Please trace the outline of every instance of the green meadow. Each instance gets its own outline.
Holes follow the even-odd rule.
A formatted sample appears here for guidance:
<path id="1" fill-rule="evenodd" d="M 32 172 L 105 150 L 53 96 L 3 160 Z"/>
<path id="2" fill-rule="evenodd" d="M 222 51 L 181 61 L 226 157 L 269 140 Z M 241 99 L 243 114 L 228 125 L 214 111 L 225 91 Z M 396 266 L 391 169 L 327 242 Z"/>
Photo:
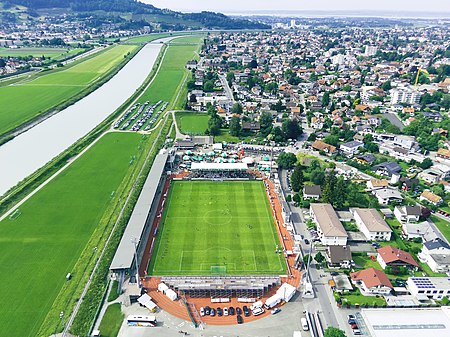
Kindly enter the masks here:
<path id="1" fill-rule="evenodd" d="M 41 114 L 65 102 L 75 95 L 79 94 L 97 82 L 107 73 L 120 64 L 126 54 L 135 50 L 138 46 L 126 45 L 118 45 L 101 52 L 93 57 L 60 71 L 52 71 L 47 74 L 44 74 L 30 81 L 23 81 L 7 86 L 0 87 L 0 135 L 7 132 Z"/>
<path id="2" fill-rule="evenodd" d="M 134 166 L 135 158 L 139 155 L 144 139 L 142 135 L 130 133 L 109 133 L 53 180 L 28 200 L 11 216 L 0 222 L 0 282 L 0 298 L 2 302 L 0 309 L 0 337 L 23 336 L 35 336 L 62 287 L 69 281 L 76 285 L 82 276 L 74 267 L 94 232 L 98 234 L 102 232 L 99 224 L 106 210 L 115 200 L 117 190 Z M 67 281 L 65 277 L 69 272 L 74 274 L 72 280 Z M 100 240 L 101 235 L 97 235 L 95 240 Z"/>

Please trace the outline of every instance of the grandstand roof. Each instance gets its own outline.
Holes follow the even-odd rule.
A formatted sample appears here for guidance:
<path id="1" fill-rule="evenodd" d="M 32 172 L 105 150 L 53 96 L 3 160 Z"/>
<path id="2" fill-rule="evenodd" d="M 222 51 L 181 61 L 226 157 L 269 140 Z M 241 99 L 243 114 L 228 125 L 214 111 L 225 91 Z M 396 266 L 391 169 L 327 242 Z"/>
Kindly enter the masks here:
<path id="1" fill-rule="evenodd" d="M 141 192 L 133 210 L 133 211 L 110 267 L 111 270 L 132 269 L 132 265 L 134 258 L 135 247 L 132 240 L 136 239 L 140 240 L 145 227 L 146 221 L 158 189 L 159 182 L 169 155 L 169 151 L 161 151 L 155 158 L 154 162 L 145 182 Z"/>
<path id="2" fill-rule="evenodd" d="M 192 163 L 191 170 L 194 171 L 246 171 L 248 168 L 247 164 L 243 163 L 210 163 L 202 162 L 200 163 Z"/>

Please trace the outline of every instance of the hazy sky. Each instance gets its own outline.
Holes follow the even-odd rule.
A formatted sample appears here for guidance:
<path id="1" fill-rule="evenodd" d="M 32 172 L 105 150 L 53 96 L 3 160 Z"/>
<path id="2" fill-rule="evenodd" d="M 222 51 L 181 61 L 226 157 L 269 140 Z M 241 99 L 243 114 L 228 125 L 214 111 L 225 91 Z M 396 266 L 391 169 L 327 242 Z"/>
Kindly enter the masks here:
<path id="1" fill-rule="evenodd" d="M 225 12 L 238 12 L 255 10 L 276 10 L 280 11 L 291 10 L 361 10 L 404 11 L 450 12 L 450 0 L 378 0 L 374 1 L 360 0 L 259 0 L 140 0 L 140 1 L 152 4 L 160 8 L 167 8 L 175 10 L 191 12 L 205 10 Z"/>

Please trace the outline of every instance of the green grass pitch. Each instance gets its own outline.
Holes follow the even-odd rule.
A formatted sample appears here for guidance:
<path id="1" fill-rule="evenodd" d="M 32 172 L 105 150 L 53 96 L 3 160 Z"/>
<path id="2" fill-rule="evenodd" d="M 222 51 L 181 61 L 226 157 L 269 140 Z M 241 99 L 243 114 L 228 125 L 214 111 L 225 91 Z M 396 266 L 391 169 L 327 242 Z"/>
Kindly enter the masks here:
<path id="1" fill-rule="evenodd" d="M 219 274 L 234 275 L 277 275 L 285 273 L 286 269 L 283 255 L 275 252 L 277 246 L 281 246 L 263 182 L 259 181 L 220 182 L 206 181 L 174 181 L 171 185 L 161 227 L 157 236 L 153 253 L 148 270 L 148 275 L 215 275 Z"/>
<path id="2" fill-rule="evenodd" d="M 209 115 L 205 113 L 181 112 L 177 112 L 176 115 L 177 123 L 179 127 L 181 132 L 185 134 L 204 135 L 206 130 L 207 130 L 208 126 Z"/>

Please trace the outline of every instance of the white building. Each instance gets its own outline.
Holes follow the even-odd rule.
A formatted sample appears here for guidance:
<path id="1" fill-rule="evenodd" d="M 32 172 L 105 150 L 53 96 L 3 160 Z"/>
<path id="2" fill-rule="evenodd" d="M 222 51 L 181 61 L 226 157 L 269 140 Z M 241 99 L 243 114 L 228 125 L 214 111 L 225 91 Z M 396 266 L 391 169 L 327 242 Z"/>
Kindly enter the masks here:
<path id="1" fill-rule="evenodd" d="M 418 222 L 421 214 L 421 208 L 418 204 L 414 206 L 396 206 L 394 210 L 394 214 L 398 221 L 402 223 L 414 223 Z"/>
<path id="2" fill-rule="evenodd" d="M 340 151 L 346 155 L 346 156 L 351 157 L 359 151 L 359 148 L 364 146 L 364 143 L 357 141 L 351 141 L 340 145 Z"/>
<path id="3" fill-rule="evenodd" d="M 361 232 L 365 235 L 368 240 L 387 241 L 391 239 L 392 230 L 376 209 L 367 209 L 357 208 L 350 211 L 352 211 L 357 225 Z"/>
<path id="4" fill-rule="evenodd" d="M 387 205 L 393 202 L 402 202 L 403 198 L 401 194 L 397 189 L 391 188 L 386 188 L 379 189 L 372 191 L 372 193 L 377 199 L 380 204 Z"/>
<path id="5" fill-rule="evenodd" d="M 377 53 L 378 49 L 376 46 L 372 46 L 368 45 L 365 47 L 365 51 L 364 55 L 367 57 L 373 56 Z"/>
<path id="6" fill-rule="evenodd" d="M 317 227 L 318 234 L 322 244 L 327 245 L 339 245 L 344 246 L 347 244 L 347 240 L 348 236 L 346 231 L 340 221 L 333 207 L 329 204 L 318 204 L 314 203 L 310 205 L 310 215 L 312 220 L 316 223 Z"/>
<path id="7" fill-rule="evenodd" d="M 421 93 L 417 91 L 410 89 L 405 88 L 403 89 L 393 89 L 391 92 L 391 105 L 400 104 L 398 103 L 414 104 L 418 104 L 420 101 Z"/>
<path id="8" fill-rule="evenodd" d="M 407 281 L 407 287 L 411 293 L 413 295 L 419 298 L 424 298 L 424 296 L 428 297 L 429 299 L 440 300 L 444 297 L 450 296 L 450 279 L 447 277 L 409 277 Z"/>
<path id="9" fill-rule="evenodd" d="M 427 263 L 434 273 L 446 273 L 450 271 L 450 245 L 446 242 L 439 238 L 433 239 L 435 240 L 425 242 L 421 251 L 418 255 L 419 259 L 423 262 Z"/>

